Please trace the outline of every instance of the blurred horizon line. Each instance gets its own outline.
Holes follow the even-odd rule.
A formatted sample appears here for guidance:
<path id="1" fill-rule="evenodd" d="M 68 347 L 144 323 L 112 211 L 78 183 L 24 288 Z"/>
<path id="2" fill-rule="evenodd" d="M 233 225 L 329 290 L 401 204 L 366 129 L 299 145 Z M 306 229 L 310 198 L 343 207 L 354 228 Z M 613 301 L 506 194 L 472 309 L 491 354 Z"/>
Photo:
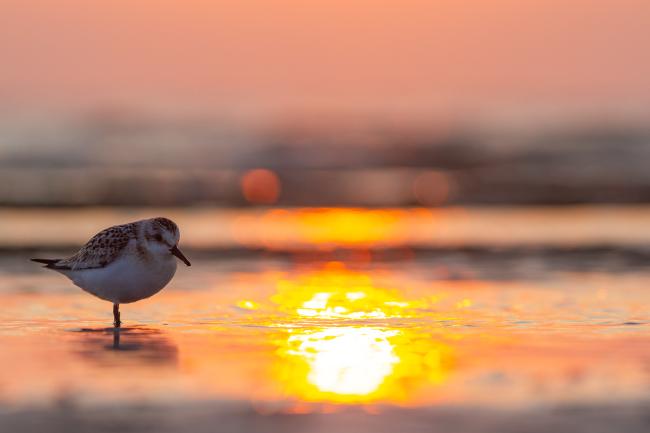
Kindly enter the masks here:
<path id="1" fill-rule="evenodd" d="M 413 123 L 380 122 L 372 118 L 308 118 L 296 123 L 282 122 L 253 127 L 205 118 L 178 118 L 174 121 L 119 111 L 103 111 L 65 120 L 53 118 L 44 123 L 33 117 L 20 122 L 0 119 L 0 206 L 148 205 L 161 206 L 208 204 L 227 206 L 261 205 L 300 206 L 439 206 L 449 204 L 511 204 L 650 203 L 650 175 L 644 162 L 650 160 L 650 124 L 624 116 L 605 122 L 554 123 L 486 125 L 437 122 L 417 126 Z"/>

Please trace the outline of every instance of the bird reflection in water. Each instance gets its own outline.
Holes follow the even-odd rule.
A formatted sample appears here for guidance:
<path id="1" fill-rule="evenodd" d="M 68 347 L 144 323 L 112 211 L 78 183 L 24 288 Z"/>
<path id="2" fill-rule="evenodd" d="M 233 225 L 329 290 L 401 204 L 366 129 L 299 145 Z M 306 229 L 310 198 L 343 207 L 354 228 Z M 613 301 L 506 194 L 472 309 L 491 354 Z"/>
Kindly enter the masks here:
<path id="1" fill-rule="evenodd" d="M 106 365 L 121 365 L 127 363 L 131 364 L 136 363 L 154 365 L 176 365 L 178 360 L 178 348 L 163 331 L 154 328 L 140 327 L 135 326 L 128 328 L 81 329 L 79 341 L 80 347 L 77 351 L 80 356 L 88 360 Z"/>

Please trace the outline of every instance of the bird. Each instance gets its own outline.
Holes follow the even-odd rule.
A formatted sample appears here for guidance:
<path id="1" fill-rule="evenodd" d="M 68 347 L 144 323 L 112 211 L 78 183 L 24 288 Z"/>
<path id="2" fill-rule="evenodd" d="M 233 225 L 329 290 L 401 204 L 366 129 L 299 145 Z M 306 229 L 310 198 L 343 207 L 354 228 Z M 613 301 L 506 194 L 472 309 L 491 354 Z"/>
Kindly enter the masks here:
<path id="1" fill-rule="evenodd" d="M 180 232 L 177 225 L 170 219 L 162 217 L 156 217 L 106 228 L 95 235 L 72 256 L 60 259 L 50 259 L 32 258 L 31 261 L 43 264 L 45 268 L 59 272 L 69 278 L 76 286 L 101 299 L 113 303 L 114 328 L 121 328 L 120 304 L 132 303 L 152 296 L 160 291 L 170 282 L 176 271 L 177 266 L 176 257 L 190 267 L 190 262 L 178 247 Z"/>

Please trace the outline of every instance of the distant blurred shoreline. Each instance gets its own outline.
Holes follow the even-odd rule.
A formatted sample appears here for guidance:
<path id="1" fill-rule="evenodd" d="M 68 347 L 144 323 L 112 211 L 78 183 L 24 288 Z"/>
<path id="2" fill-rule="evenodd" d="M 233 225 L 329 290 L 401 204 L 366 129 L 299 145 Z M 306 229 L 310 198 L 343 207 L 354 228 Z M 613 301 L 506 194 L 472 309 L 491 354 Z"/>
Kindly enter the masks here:
<path id="1" fill-rule="evenodd" d="M 286 206 L 355 206 L 372 207 L 470 205 L 549 205 L 650 203 L 650 180 L 633 174 L 618 177 L 611 173 L 593 174 L 580 173 L 552 174 L 554 169 L 541 167 L 528 168 L 523 166 L 495 167 L 455 170 L 443 170 L 420 168 L 400 168 L 344 170 L 316 169 L 281 169 L 272 171 L 279 180 L 281 190 L 277 199 L 269 203 L 250 203 L 241 192 L 241 182 L 250 170 L 171 169 L 77 168 L 44 169 L 24 168 L 0 168 L 0 206 L 20 207 L 139 206 L 214 206 L 233 207 L 270 204 Z"/>
<path id="2" fill-rule="evenodd" d="M 579 123 L 568 125 L 497 128 L 434 124 L 423 126 L 385 123 L 369 120 L 289 123 L 253 128 L 202 119 L 166 121 L 123 114 L 105 114 L 97 116 L 42 124 L 33 119 L 17 123 L 5 118 L 0 127 L 0 206 L 182 206 L 203 205 L 231 207 L 257 205 L 301 206 L 348 206 L 381 207 L 467 205 L 553 205 L 611 203 L 650 203 L 650 129 L 645 122 Z"/>

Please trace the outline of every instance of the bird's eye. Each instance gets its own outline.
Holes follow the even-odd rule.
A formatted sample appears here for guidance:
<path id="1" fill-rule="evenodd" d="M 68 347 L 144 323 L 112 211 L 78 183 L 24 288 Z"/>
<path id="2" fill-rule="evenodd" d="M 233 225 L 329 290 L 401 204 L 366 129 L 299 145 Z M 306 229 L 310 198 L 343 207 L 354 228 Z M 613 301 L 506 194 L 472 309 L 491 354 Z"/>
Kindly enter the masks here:
<path id="1" fill-rule="evenodd" d="M 159 242 L 162 242 L 162 236 L 159 234 L 155 234 L 154 239 Z"/>

